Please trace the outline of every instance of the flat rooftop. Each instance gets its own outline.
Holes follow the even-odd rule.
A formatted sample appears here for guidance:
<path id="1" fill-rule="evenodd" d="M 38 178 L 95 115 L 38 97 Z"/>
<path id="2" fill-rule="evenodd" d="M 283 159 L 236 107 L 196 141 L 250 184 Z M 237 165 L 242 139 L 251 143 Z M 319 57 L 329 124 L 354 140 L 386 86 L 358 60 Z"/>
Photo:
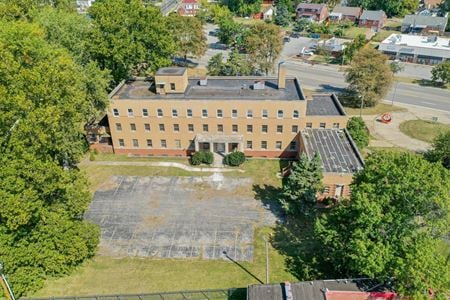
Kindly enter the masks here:
<path id="1" fill-rule="evenodd" d="M 269 77 L 207 77 L 207 85 L 200 85 L 200 78 L 190 78 L 185 93 L 160 95 L 155 93 L 154 82 L 146 79 L 137 79 L 121 83 L 109 96 L 113 99 L 140 100 L 163 99 L 209 100 L 306 100 L 299 84 L 296 78 L 286 77 L 286 85 L 285 89 L 278 89 L 277 82 L 277 78 Z M 254 83 L 264 81 L 264 89 L 254 89 Z"/>
<path id="2" fill-rule="evenodd" d="M 176 67 L 165 67 L 157 70 L 156 75 L 183 75 L 187 70 L 186 68 Z"/>
<path id="3" fill-rule="evenodd" d="M 337 98 L 334 94 L 323 94 L 319 95 L 312 95 L 313 100 L 309 100 L 307 104 L 307 108 L 306 113 L 307 116 L 346 116 L 345 112 L 342 106 Z"/>
<path id="4" fill-rule="evenodd" d="M 427 36 L 421 36 L 402 34 L 392 34 L 382 42 L 382 44 L 391 45 L 402 46 L 417 47 L 433 49 L 445 50 L 450 51 L 450 39 L 443 38 L 437 36 L 435 40 L 430 40 L 431 37 Z"/>
<path id="5" fill-rule="evenodd" d="M 315 153 L 319 153 L 322 163 L 324 172 L 333 173 L 354 173 L 363 169 L 363 160 L 355 144 L 346 130 L 338 129 L 315 129 L 307 128 L 302 131 L 301 137 L 308 157 L 312 157 Z"/>

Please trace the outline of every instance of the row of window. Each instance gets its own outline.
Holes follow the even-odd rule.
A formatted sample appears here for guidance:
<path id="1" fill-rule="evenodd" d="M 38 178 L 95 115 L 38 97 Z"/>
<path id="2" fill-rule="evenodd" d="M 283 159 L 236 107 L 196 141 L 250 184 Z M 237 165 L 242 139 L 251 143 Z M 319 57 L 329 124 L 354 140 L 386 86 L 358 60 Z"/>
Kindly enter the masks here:
<path id="1" fill-rule="evenodd" d="M 264 150 L 268 150 L 268 141 L 260 141 L 260 149 Z M 297 141 L 292 141 L 289 145 L 289 150 L 293 151 L 297 150 Z M 282 141 L 275 141 L 275 149 L 282 151 L 283 145 Z M 160 139 L 160 148 L 167 149 L 167 139 Z M 139 148 L 139 139 L 132 139 L 132 148 Z M 253 149 L 253 141 L 247 139 L 246 144 L 246 149 Z M 153 148 L 153 140 L 147 138 L 146 143 L 147 148 Z M 175 141 L 175 149 L 181 149 L 181 140 L 177 139 Z M 118 139 L 119 147 L 125 147 L 125 139 Z M 188 149 L 194 149 L 193 141 L 189 141 Z"/>
<path id="2" fill-rule="evenodd" d="M 224 113 L 222 109 L 216 109 L 216 118 L 224 118 Z M 269 113 L 267 109 L 263 109 L 261 112 L 261 118 L 269 118 Z M 209 113 L 207 109 L 201 109 L 201 117 L 205 118 L 209 117 Z M 246 111 L 246 118 L 254 118 L 254 111 L 250 109 Z M 238 118 L 238 109 L 231 109 L 231 118 Z M 292 118 L 297 119 L 301 116 L 298 110 L 293 110 L 292 114 Z M 130 117 L 134 117 L 134 112 L 132 108 L 127 108 L 127 115 Z M 145 107 L 142 111 L 142 117 L 149 117 L 149 111 Z M 157 117 L 163 117 L 164 115 L 163 109 L 157 109 L 156 114 Z M 186 117 L 193 117 L 193 109 L 186 109 Z M 284 118 L 284 110 L 277 110 L 277 118 Z M 172 117 L 176 118 L 180 115 L 177 109 L 172 109 Z M 113 116 L 117 117 L 120 116 L 119 110 L 117 108 L 113 108 Z"/>
<path id="3" fill-rule="evenodd" d="M 292 133 L 296 133 L 300 130 L 298 125 L 292 125 L 291 130 Z M 202 132 L 209 132 L 209 124 L 202 124 Z M 217 124 L 217 132 L 224 132 L 224 124 Z M 232 124 L 232 133 L 238 133 L 239 129 L 237 124 Z M 253 125 L 246 125 L 246 133 L 253 133 Z M 268 125 L 261 125 L 261 133 L 268 133 Z M 283 133 L 283 125 L 276 125 L 276 133 Z M 151 130 L 150 124 L 146 123 L 144 125 L 144 132 L 150 132 Z M 179 124 L 173 124 L 173 132 L 179 132 L 180 128 Z M 194 132 L 194 124 L 187 124 L 187 128 L 189 132 Z M 130 130 L 134 131 L 138 130 L 135 123 L 130 123 Z M 165 124 L 158 124 L 159 131 L 165 132 Z M 116 131 L 122 131 L 122 127 L 121 123 L 116 123 Z M 306 128 L 312 128 L 312 123 L 306 123 Z M 320 123 L 320 128 L 326 128 L 326 123 Z M 333 128 L 339 128 L 339 123 L 333 123 Z"/>

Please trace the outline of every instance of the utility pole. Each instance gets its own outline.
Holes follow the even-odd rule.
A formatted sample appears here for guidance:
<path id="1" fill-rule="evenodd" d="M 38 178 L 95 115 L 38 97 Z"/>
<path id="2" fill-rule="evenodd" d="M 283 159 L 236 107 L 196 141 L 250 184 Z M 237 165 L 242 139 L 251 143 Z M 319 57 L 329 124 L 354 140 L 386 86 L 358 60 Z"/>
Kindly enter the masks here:
<path id="1" fill-rule="evenodd" d="M 362 119 L 362 111 L 364 103 L 363 98 L 360 94 L 359 96 L 361 101 L 360 108 L 360 116 Z"/>
<path id="2" fill-rule="evenodd" d="M 15 300 L 14 294 L 13 293 L 9 285 L 5 275 L 3 273 L 3 266 L 0 262 L 0 285 L 3 289 L 5 296 L 7 300 Z"/>
<path id="3" fill-rule="evenodd" d="M 266 236 L 263 236 L 263 239 L 265 243 L 265 247 L 266 261 L 266 284 L 270 283 L 269 282 L 269 265 L 268 248 L 268 240 Z"/>

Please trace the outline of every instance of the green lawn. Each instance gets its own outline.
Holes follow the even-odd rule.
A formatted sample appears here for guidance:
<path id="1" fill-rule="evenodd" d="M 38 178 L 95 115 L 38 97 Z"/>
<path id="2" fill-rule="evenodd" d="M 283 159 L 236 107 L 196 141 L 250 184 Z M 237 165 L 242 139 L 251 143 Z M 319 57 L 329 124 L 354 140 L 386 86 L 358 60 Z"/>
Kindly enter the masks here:
<path id="1" fill-rule="evenodd" d="M 394 106 L 384 103 L 380 103 L 375 106 L 376 107 L 365 108 L 362 110 L 362 114 L 365 115 L 378 115 L 389 112 L 398 112 L 407 111 L 407 109 L 402 107 Z M 352 108 L 344 107 L 345 110 L 348 115 L 353 116 L 359 116 L 360 112 L 360 108 Z"/>
<path id="2" fill-rule="evenodd" d="M 391 34 L 396 33 L 400 33 L 399 31 L 389 30 L 387 30 L 381 29 L 380 32 L 376 33 L 375 36 L 373 36 L 371 40 L 374 42 L 381 42 L 391 35 Z"/>
<path id="3" fill-rule="evenodd" d="M 185 164 L 189 164 L 189 161 L 187 157 L 151 157 L 135 156 L 131 156 L 120 154 L 104 153 L 100 153 L 95 155 L 95 161 L 137 161 L 160 162 L 176 162 Z"/>
<path id="4" fill-rule="evenodd" d="M 411 120 L 400 123 L 400 130 L 405 134 L 412 138 L 420 140 L 429 143 L 433 141 L 435 137 L 437 137 L 439 133 L 444 132 L 450 129 L 450 125 L 446 124 L 423 120 Z"/>
<path id="5" fill-rule="evenodd" d="M 345 38 L 354 39 L 357 35 L 362 34 L 364 34 L 365 35 L 368 29 L 366 28 L 359 27 L 355 26 L 349 28 L 344 30 L 344 34 L 343 37 Z"/>

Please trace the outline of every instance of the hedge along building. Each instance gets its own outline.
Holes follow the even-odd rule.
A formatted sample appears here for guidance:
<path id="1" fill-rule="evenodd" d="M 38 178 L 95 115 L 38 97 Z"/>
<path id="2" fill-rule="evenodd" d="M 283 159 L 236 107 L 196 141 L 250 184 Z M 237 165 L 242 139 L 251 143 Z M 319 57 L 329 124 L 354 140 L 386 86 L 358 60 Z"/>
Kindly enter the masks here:
<path id="1" fill-rule="evenodd" d="M 109 125 L 106 129 L 111 135 L 111 149 L 114 153 L 121 154 L 153 156 L 186 156 L 196 151 L 203 150 L 226 153 L 236 150 L 244 152 L 247 157 L 294 158 L 298 156 L 300 150 L 301 130 L 305 128 L 328 129 L 338 130 L 345 127 L 348 119 L 343 109 L 335 95 L 317 95 L 307 100 L 297 78 L 287 76 L 284 66 L 280 63 L 277 77 L 226 77 L 188 78 L 186 68 L 171 67 L 158 70 L 152 79 L 135 79 L 121 83 L 110 93 L 110 104 L 107 115 Z M 96 147 L 98 138 L 91 136 L 93 142 L 92 146 Z"/>

